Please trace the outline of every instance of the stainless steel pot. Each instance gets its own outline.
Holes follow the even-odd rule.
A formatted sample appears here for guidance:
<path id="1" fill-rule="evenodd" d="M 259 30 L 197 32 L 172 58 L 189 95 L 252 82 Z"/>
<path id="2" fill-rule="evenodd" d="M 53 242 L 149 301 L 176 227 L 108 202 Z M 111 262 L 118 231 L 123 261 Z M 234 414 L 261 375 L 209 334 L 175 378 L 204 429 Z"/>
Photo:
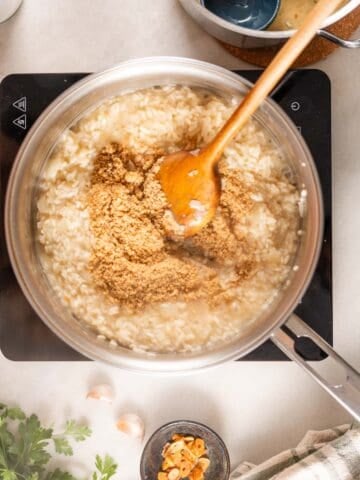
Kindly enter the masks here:
<path id="1" fill-rule="evenodd" d="M 183 7 L 187 12 L 203 29 L 216 38 L 226 43 L 242 48 L 256 48 L 272 46 L 282 43 L 294 34 L 295 30 L 279 31 L 261 31 L 240 27 L 226 21 L 209 11 L 202 5 L 200 0 L 179 0 Z M 343 18 L 360 5 L 360 0 L 350 0 L 347 4 L 327 19 L 322 28 L 318 31 L 318 35 L 327 39 L 342 47 L 349 48 L 356 48 L 360 47 L 360 39 L 351 41 L 342 39 L 327 31 L 326 28 L 330 26 Z"/>
<path id="2" fill-rule="evenodd" d="M 301 238 L 296 260 L 298 267 L 275 302 L 237 338 L 214 348 L 191 354 L 148 354 L 135 352 L 122 347 L 113 347 L 72 317 L 70 312 L 61 304 L 48 283 L 38 257 L 35 237 L 38 178 L 60 134 L 88 110 L 106 98 L 130 90 L 172 83 L 205 87 L 221 93 L 234 93 L 245 95 L 251 83 L 220 67 L 194 60 L 168 57 L 128 61 L 104 72 L 89 76 L 76 84 L 56 99 L 37 120 L 22 144 L 15 161 L 8 185 L 5 212 L 5 224 L 7 243 L 11 262 L 19 283 L 30 304 L 47 325 L 62 339 L 81 353 L 91 358 L 104 361 L 132 371 L 173 373 L 178 372 L 188 372 L 216 365 L 245 355 L 270 338 L 291 358 L 296 361 L 355 416 L 360 419 L 360 382 L 358 373 L 348 365 L 322 340 L 308 327 L 292 313 L 308 286 L 316 266 L 322 241 L 323 217 L 322 197 L 316 169 L 310 153 L 304 141 L 294 125 L 282 110 L 270 99 L 266 100 L 254 116 L 279 145 L 292 165 L 299 185 L 305 185 L 307 192 L 307 202 L 302 227 L 304 234 Z M 334 384 L 318 374 L 314 365 L 307 364 L 295 350 L 293 338 L 289 334 L 289 330 L 296 336 L 308 336 L 333 359 L 339 368 Z M 286 332 L 282 327 L 286 323 Z"/>

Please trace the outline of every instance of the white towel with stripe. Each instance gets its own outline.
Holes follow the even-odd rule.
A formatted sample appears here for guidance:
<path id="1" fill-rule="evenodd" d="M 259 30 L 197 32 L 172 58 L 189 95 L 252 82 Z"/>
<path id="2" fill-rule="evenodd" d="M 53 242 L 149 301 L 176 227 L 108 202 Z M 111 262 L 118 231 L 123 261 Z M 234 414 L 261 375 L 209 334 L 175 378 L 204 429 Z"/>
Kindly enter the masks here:
<path id="1" fill-rule="evenodd" d="M 309 431 L 296 448 L 287 450 L 257 466 L 244 462 L 235 469 L 230 476 L 230 480 L 360 480 L 360 425 L 343 425 L 337 428 L 320 431 Z"/>

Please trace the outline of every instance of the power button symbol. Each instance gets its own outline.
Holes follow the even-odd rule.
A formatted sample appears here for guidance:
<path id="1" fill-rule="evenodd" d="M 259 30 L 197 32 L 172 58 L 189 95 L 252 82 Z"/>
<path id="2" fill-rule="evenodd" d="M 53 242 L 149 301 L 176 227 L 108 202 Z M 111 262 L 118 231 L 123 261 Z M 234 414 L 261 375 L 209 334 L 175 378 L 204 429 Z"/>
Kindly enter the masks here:
<path id="1" fill-rule="evenodd" d="M 290 105 L 291 110 L 295 112 L 299 111 L 301 108 L 301 104 L 297 101 L 293 101 Z"/>

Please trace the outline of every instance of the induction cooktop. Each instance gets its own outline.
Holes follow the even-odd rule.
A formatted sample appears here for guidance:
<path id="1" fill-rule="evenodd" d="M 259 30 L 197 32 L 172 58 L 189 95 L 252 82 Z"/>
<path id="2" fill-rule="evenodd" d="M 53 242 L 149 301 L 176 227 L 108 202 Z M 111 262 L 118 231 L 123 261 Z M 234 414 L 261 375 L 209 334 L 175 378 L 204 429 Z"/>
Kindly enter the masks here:
<path id="1" fill-rule="evenodd" d="M 9 174 L 18 149 L 27 132 L 36 119 L 49 103 L 67 88 L 85 76 L 86 73 L 40 73 L 35 74 L 15 74 L 5 77 L 0 84 L 0 187 L 1 193 L 0 268 L 0 349 L 4 356 L 13 361 L 71 361 L 87 359 L 68 346 L 50 331 L 33 310 L 22 293 L 12 270 L 6 247 L 3 222 L 4 199 Z M 285 111 L 295 124 L 309 146 L 318 169 L 324 198 L 325 216 L 325 228 L 321 255 L 312 283 L 296 310 L 297 314 L 329 343 L 332 344 L 333 334 L 332 301 L 332 249 L 331 245 L 332 229 L 331 164 L 331 88 L 329 79 L 325 73 L 319 70 L 291 70 L 273 93 L 273 98 Z M 269 340 L 241 361 L 263 361 L 284 360 L 288 359 Z M 320 360 L 324 358 L 324 353 L 310 342 L 302 341 L 299 347 L 303 356 L 309 360 Z M 254 82 L 262 71 L 256 70 L 243 70 L 235 72 Z"/>

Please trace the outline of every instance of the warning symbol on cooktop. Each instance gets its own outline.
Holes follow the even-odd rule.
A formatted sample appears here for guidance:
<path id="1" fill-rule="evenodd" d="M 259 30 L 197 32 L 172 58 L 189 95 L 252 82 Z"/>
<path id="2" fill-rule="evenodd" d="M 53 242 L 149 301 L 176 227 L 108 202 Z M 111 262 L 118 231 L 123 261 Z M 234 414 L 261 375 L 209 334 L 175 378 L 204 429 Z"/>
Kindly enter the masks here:
<path id="1" fill-rule="evenodd" d="M 27 98 L 24 96 L 13 102 L 12 106 L 23 112 L 26 112 L 27 106 Z"/>
<path id="2" fill-rule="evenodd" d="M 12 123 L 18 127 L 19 127 L 24 130 L 26 130 L 27 126 L 27 119 L 26 114 L 22 114 L 22 115 L 16 118 Z"/>

